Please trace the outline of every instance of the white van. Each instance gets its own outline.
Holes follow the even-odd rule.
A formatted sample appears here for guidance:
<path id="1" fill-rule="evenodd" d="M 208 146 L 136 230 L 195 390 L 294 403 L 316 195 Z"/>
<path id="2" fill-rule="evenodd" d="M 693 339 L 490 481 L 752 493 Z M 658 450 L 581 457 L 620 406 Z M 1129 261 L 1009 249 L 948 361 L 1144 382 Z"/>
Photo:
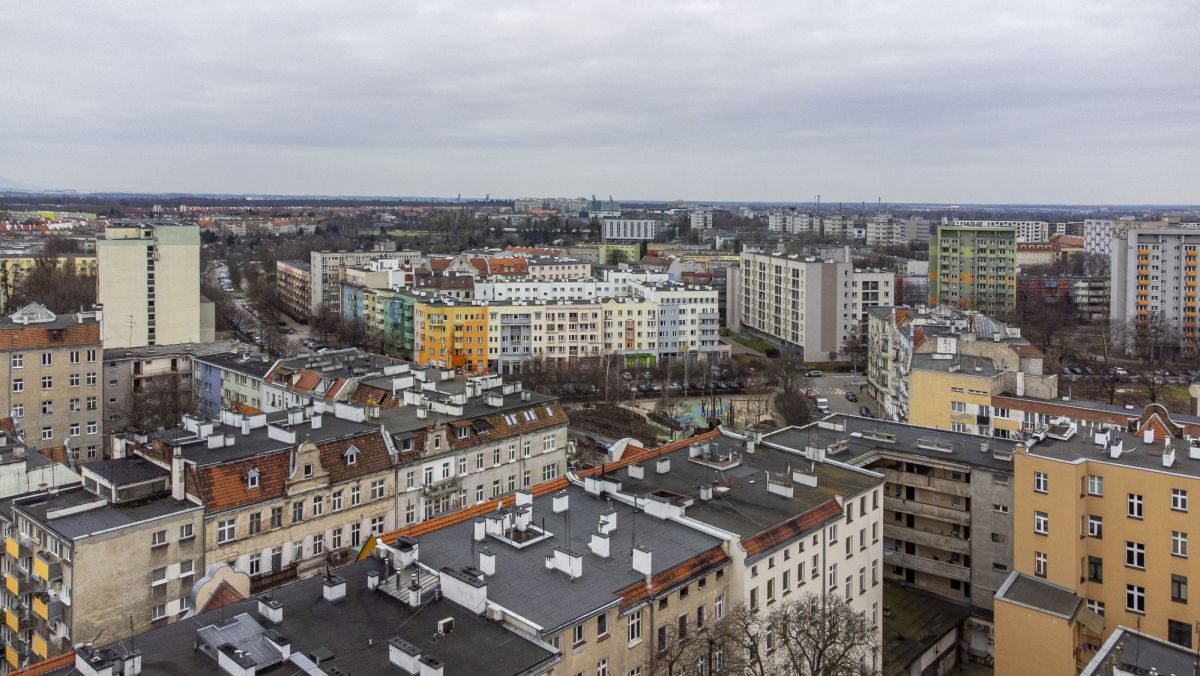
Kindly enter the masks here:
<path id="1" fill-rule="evenodd" d="M 829 402 L 827 398 L 823 396 L 818 396 L 816 399 L 816 406 L 819 412 L 823 414 L 830 414 Z"/>

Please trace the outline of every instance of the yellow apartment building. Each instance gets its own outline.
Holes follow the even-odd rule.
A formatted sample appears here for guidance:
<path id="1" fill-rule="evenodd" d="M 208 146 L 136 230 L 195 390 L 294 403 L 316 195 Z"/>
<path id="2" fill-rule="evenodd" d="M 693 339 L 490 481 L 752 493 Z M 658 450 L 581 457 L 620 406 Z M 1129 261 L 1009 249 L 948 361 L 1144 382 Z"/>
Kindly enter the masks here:
<path id="1" fill-rule="evenodd" d="M 910 392 L 920 394 L 910 398 L 908 420 L 910 424 L 963 433 L 990 435 L 989 429 L 991 416 L 992 393 L 1002 390 L 1002 373 L 996 369 L 991 359 L 969 355 L 917 353 L 912 355 L 912 364 Z"/>
<path id="2" fill-rule="evenodd" d="M 488 366 L 488 311 L 486 307 L 469 302 L 456 302 L 449 299 L 435 298 L 414 303 L 414 358 L 421 365 L 431 364 L 461 369 L 468 373 L 486 373 Z"/>
<path id="3" fill-rule="evenodd" d="M 1032 431 L 1014 456 L 1014 571 L 996 596 L 996 673 L 1069 673 L 1077 673 L 1118 626 L 1135 627 L 1145 634 L 1194 649 L 1200 604 L 1190 601 L 1189 580 L 1200 580 L 1200 552 L 1189 548 L 1192 537 L 1200 538 L 1200 526 L 1189 498 L 1200 497 L 1200 439 L 1186 436 L 1184 427 L 1172 422 L 1161 407 L 1148 407 L 1143 415 L 1125 425 L 1084 430 L 1073 420 L 1058 417 Z M 1062 667 L 1046 672 L 1047 664 Z"/>

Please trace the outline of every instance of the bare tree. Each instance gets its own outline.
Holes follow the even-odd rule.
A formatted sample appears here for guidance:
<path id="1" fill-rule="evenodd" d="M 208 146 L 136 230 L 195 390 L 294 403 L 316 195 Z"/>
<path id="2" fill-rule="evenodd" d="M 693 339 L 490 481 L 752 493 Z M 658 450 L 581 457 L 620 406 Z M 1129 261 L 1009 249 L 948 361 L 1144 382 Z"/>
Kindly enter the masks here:
<path id="1" fill-rule="evenodd" d="M 121 422 L 118 429 L 105 431 L 130 432 L 152 432 L 177 426 L 184 415 L 196 412 L 197 402 L 193 399 L 190 384 L 184 381 L 179 374 L 169 374 L 143 379 L 141 389 L 133 393 L 129 398 L 110 405 L 111 413 L 115 414 Z"/>
<path id="2" fill-rule="evenodd" d="M 659 628 L 647 665 L 649 674 L 665 676 L 687 673 L 707 673 L 737 676 L 773 676 L 777 674 L 802 674 L 818 676 L 846 676 L 878 672 L 878 629 L 865 614 L 857 612 L 843 597 L 836 595 L 822 596 L 810 593 L 777 605 L 769 612 L 761 612 L 741 603 L 732 607 L 721 620 L 709 627 L 683 632 L 673 624 Z"/>

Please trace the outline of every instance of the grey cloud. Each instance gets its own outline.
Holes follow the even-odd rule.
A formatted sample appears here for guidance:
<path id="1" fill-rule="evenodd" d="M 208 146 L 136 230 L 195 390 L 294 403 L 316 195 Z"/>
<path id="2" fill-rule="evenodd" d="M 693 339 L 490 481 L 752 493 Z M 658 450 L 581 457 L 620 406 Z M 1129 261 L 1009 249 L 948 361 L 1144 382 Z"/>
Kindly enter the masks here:
<path id="1" fill-rule="evenodd" d="M 1198 201 L 1192 159 L 1200 148 L 1200 46 L 1191 34 L 1200 14 L 1195 3 L 1062 2 L 642 2 L 307 2 L 117 3 L 15 2 L 0 7 L 0 25 L 12 26 L 0 64 L 7 102 L 0 109 L 0 156 L 7 174 L 29 183 L 97 189 L 423 194 L 609 194 L 641 198 L 809 199 L 814 193 L 864 199 L 968 201 Z"/>

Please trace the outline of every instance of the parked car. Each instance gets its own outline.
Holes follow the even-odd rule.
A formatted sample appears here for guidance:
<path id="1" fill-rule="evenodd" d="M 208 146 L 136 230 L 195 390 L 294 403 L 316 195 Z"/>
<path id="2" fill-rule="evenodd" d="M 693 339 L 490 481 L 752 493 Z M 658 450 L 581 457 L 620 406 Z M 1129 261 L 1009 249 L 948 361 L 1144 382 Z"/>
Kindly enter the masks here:
<path id="1" fill-rule="evenodd" d="M 823 396 L 818 396 L 815 401 L 816 401 L 816 406 L 819 412 L 826 414 L 830 413 L 829 403 L 828 399 Z"/>
<path id="2" fill-rule="evenodd" d="M 819 396 L 815 389 L 809 388 L 806 392 L 806 397 L 809 399 L 815 399 Z"/>
<path id="3" fill-rule="evenodd" d="M 813 369 L 806 372 L 806 377 L 823 377 L 823 371 L 819 369 Z"/>
<path id="4" fill-rule="evenodd" d="M 859 397 L 853 392 L 846 392 L 845 397 L 848 401 L 853 402 L 857 402 Z"/>
<path id="5" fill-rule="evenodd" d="M 874 417 L 872 413 L 868 407 L 864 405 L 860 405 L 859 412 L 860 416 L 865 417 L 872 418 Z"/>

